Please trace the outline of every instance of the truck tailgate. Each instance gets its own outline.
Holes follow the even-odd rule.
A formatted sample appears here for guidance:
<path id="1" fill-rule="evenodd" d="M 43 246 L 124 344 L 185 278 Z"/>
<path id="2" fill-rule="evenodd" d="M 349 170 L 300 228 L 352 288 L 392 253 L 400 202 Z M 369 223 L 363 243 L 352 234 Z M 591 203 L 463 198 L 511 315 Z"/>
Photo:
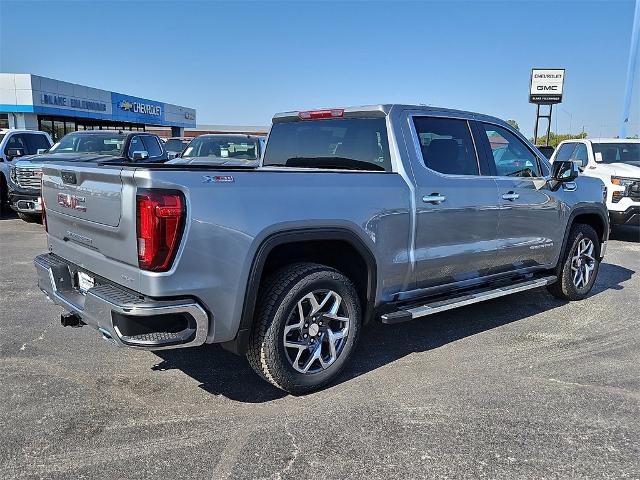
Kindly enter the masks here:
<path id="1" fill-rule="evenodd" d="M 50 249 L 66 258 L 94 263 L 87 259 L 103 260 L 107 259 L 137 267 L 137 248 L 135 206 L 135 187 L 132 171 L 126 171 L 117 166 L 99 166 L 95 164 L 58 164 L 45 165 L 43 169 L 43 199 L 46 210 Z M 103 274 L 104 266 L 100 265 L 96 273 Z M 91 268 L 90 264 L 84 268 Z"/>

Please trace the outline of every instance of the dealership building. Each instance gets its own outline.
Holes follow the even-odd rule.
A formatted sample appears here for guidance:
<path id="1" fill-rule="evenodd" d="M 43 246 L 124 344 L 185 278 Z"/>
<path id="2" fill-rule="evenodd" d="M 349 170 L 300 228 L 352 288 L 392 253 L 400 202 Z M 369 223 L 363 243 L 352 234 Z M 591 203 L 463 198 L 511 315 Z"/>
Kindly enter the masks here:
<path id="1" fill-rule="evenodd" d="M 105 129 L 137 130 L 144 131 L 160 127 L 171 132 L 171 136 L 183 136 L 186 129 L 196 128 L 196 113 L 195 109 L 134 96 L 71 83 L 30 74 L 0 73 L 0 128 L 21 128 L 41 130 L 49 133 L 55 141 L 71 131 Z"/>

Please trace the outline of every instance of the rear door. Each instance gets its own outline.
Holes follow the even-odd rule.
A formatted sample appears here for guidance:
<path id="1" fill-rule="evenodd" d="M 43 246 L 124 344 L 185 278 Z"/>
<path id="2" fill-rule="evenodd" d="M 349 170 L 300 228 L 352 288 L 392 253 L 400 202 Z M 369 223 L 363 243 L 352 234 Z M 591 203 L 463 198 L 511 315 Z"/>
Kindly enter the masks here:
<path id="1" fill-rule="evenodd" d="M 478 280 L 489 272 L 494 265 L 498 224 L 498 210 L 499 204 L 495 179 L 483 175 L 487 167 L 478 156 L 471 132 L 470 121 L 465 118 L 439 117 L 417 114 L 409 116 L 407 137 L 411 156 L 415 156 L 412 166 L 416 185 L 415 196 L 416 209 L 415 264 L 415 288 L 428 288 L 446 284 Z"/>
<path id="2" fill-rule="evenodd" d="M 497 272 L 526 268 L 551 265 L 564 234 L 561 205 L 555 194 L 550 189 L 539 158 L 516 133 L 502 126 L 486 122 L 478 122 L 476 131 L 478 135 L 477 144 L 482 146 L 491 162 L 491 166 L 498 189 L 500 206 L 498 232 L 498 249 L 496 253 Z"/>

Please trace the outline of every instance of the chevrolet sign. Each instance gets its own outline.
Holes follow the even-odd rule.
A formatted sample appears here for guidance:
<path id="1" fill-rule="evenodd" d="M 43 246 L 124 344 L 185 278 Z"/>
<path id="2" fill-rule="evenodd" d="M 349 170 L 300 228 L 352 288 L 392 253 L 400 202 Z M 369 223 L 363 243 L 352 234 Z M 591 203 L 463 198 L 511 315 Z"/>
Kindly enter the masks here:
<path id="1" fill-rule="evenodd" d="M 128 101 L 124 100 L 118 103 L 118 107 L 123 110 L 141 114 L 156 116 L 161 116 L 162 110 L 159 105 L 155 105 L 134 101 Z"/>

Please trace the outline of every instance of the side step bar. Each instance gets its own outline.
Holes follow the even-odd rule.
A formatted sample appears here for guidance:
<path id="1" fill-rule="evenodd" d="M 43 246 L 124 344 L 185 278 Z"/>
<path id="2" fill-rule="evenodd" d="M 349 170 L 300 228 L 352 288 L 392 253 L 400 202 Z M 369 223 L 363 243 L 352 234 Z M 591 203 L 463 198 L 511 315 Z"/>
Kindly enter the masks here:
<path id="1" fill-rule="evenodd" d="M 557 276 L 547 276 L 523 281 L 505 286 L 468 293 L 464 293 L 458 296 L 450 298 L 435 300 L 430 303 L 400 310 L 382 315 L 381 317 L 382 323 L 389 324 L 399 323 L 460 307 L 508 295 L 515 293 L 548 285 L 557 281 Z"/>

